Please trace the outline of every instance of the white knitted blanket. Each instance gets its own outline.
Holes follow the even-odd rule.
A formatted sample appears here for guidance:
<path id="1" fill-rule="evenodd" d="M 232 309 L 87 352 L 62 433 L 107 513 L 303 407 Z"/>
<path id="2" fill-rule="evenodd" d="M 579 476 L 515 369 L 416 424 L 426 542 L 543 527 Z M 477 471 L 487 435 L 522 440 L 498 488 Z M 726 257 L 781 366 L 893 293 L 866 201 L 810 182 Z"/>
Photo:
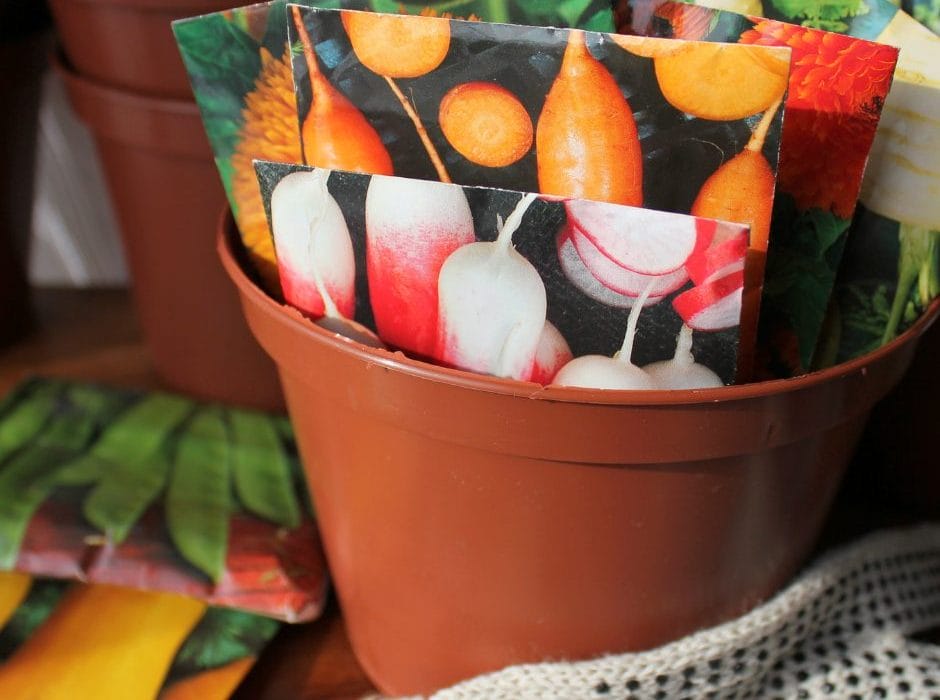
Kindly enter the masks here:
<path id="1" fill-rule="evenodd" d="M 940 626 L 940 525 L 927 525 L 914 528 L 877 533 L 821 559 L 773 599 L 734 621 L 696 633 L 655 650 L 611 656 L 581 662 L 520 665 L 472 679 L 435 693 L 434 700 L 707 700 L 784 699 L 867 700 L 871 698 L 940 700 L 940 647 L 914 639 L 911 635 Z"/>

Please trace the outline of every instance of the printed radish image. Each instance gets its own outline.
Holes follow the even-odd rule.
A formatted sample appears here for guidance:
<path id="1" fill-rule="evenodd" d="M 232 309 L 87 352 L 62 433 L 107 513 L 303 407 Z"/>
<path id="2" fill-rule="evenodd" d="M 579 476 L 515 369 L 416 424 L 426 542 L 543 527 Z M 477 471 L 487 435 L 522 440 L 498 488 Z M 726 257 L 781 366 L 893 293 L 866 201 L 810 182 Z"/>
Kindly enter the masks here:
<path id="1" fill-rule="evenodd" d="M 328 170 L 291 173 L 279 181 L 270 198 L 271 220 L 280 280 L 285 300 L 314 319 L 327 315 L 351 317 L 355 310 L 355 264 L 351 238 L 342 212 L 327 188 Z"/>
<path id="2" fill-rule="evenodd" d="M 546 321 L 540 338 L 531 375 L 528 380 L 543 384 L 549 384 L 561 368 L 573 359 L 573 355 L 567 342 L 558 329 L 551 322 Z"/>
<path id="3" fill-rule="evenodd" d="M 744 287 L 744 271 L 737 271 L 718 279 L 695 287 L 677 296 L 673 301 L 673 308 L 693 330 L 715 331 L 740 325 L 742 309 L 742 294 Z"/>
<path id="4" fill-rule="evenodd" d="M 649 287 L 651 299 L 664 296 L 680 288 L 690 278 L 684 267 L 680 267 L 672 271 L 657 275 L 638 273 L 617 264 L 596 247 L 592 241 L 577 228 L 572 228 L 570 236 L 572 242 L 585 265 L 594 277 L 606 287 L 620 294 L 637 298 L 644 288 Z"/>
<path id="5" fill-rule="evenodd" d="M 314 166 L 372 173 L 391 174 L 393 170 L 391 158 L 378 134 L 359 109 L 328 81 L 320 69 L 313 45 L 303 23 L 300 8 L 295 6 L 292 10 L 294 20 L 301 42 L 311 88 L 311 108 L 301 124 L 301 138 L 305 162 Z"/>
<path id="6" fill-rule="evenodd" d="M 492 242 L 480 241 L 463 246 L 450 255 L 441 269 L 439 283 L 439 328 L 437 358 L 451 366 L 502 377 L 525 379 L 530 375 L 545 325 L 547 304 L 544 284 L 536 268 L 512 247 L 512 237 L 536 195 L 525 194 L 505 222 L 497 221 L 498 239 Z"/>
<path id="7" fill-rule="evenodd" d="M 552 383 L 556 385 L 588 388 L 629 390 L 638 389 L 653 389 L 657 387 L 650 375 L 632 362 L 633 347 L 639 314 L 642 309 L 649 291 L 648 288 L 641 293 L 637 304 L 631 309 L 622 348 L 612 357 L 597 355 L 585 355 L 574 359 L 561 368 Z"/>
<path id="8" fill-rule="evenodd" d="M 569 220 L 597 249 L 618 266 L 644 275 L 653 276 L 675 271 L 684 265 L 695 248 L 698 240 L 695 219 L 676 217 L 660 212 L 632 209 L 600 202 L 573 200 L 566 204 Z M 642 288 L 636 291 L 637 296 Z"/>
<path id="9" fill-rule="evenodd" d="M 572 227 L 568 225 L 560 231 L 556 239 L 557 254 L 560 266 L 566 277 L 573 286 L 592 299 L 605 305 L 616 308 L 629 308 L 633 306 L 637 298 L 614 291 L 600 282 L 586 265 L 571 239 Z M 655 303 L 662 300 L 662 296 L 649 298 L 646 303 Z"/>
<path id="10" fill-rule="evenodd" d="M 560 71 L 547 95 L 536 129 L 536 143 L 539 189 L 543 193 L 575 197 L 622 204 L 639 205 L 643 202 L 643 159 L 633 113 L 615 80 L 604 65 L 592 56 L 587 47 L 584 32 L 575 29 L 570 34 Z"/>
<path id="11" fill-rule="evenodd" d="M 590 380 L 596 385 L 630 384 L 623 374 L 637 376 L 638 368 L 674 355 L 677 329 L 686 322 L 695 332 L 695 360 L 728 384 L 735 379 L 738 363 L 741 291 L 747 232 L 744 225 L 615 205 L 599 219 L 604 226 L 615 225 L 630 234 L 618 240 L 585 213 L 598 205 L 540 194 L 330 170 L 317 190 L 295 199 L 306 232 L 311 202 L 332 202 L 334 218 L 346 222 L 355 291 L 355 315 L 329 310 L 317 323 L 367 344 L 382 342 L 419 360 L 506 378 L 550 384 L 563 368 L 599 363 L 577 359 L 589 355 L 621 379 Z M 301 166 L 259 161 L 255 166 L 262 198 L 268 203 L 280 186 L 287 190 Z M 669 270 L 660 274 L 644 274 L 622 266 L 607 255 L 573 222 L 572 211 L 623 260 L 648 270 Z M 632 328 L 627 317 L 643 308 L 643 328 L 624 345 L 624 327 Z M 275 213 L 289 202 L 280 195 L 269 208 Z M 304 167 L 308 176 L 321 171 Z M 612 360 L 617 349 L 629 348 Z M 315 277 L 309 286 L 317 290 Z"/>
<path id="12" fill-rule="evenodd" d="M 700 239 L 700 244 L 686 263 L 685 267 L 694 284 L 703 284 L 744 268 L 748 242 L 748 230 L 740 225 L 734 225 L 724 222 L 716 222 L 703 219 L 698 219 L 699 228 L 708 225 L 707 234 L 703 234 Z"/>
<path id="13" fill-rule="evenodd" d="M 440 183 L 374 176 L 369 183 L 365 206 L 367 265 L 370 299 L 379 335 L 390 345 L 428 357 L 435 356 L 438 332 L 438 284 L 441 268 L 448 257 L 459 248 L 475 241 L 473 217 L 465 194 L 461 188 Z"/>
<path id="14" fill-rule="evenodd" d="M 724 386 L 722 380 L 710 369 L 706 366 L 695 362 L 692 352 L 693 331 L 689 326 L 683 325 L 678 336 L 675 354 L 672 359 L 649 364 L 644 368 L 659 389 L 674 390 L 689 389 L 712 388 Z"/>

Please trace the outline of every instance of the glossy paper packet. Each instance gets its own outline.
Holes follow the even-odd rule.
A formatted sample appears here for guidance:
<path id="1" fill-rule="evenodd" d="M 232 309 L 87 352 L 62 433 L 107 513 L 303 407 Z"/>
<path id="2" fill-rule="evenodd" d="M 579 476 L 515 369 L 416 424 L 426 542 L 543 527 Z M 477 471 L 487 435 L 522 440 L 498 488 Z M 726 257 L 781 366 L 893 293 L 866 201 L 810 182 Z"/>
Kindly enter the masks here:
<path id="1" fill-rule="evenodd" d="M 0 568 L 38 575 L 188 595 L 214 605 L 238 608 L 291 622 L 315 619 L 325 602 L 327 575 L 315 524 L 310 513 L 289 426 L 282 417 L 194 402 L 172 394 L 136 392 L 54 380 L 31 380 L 14 389 L 0 412 Z"/>
<path id="2" fill-rule="evenodd" d="M 228 198 L 243 240 L 269 291 L 277 293 L 277 278 L 272 247 L 251 161 L 256 158 L 285 162 L 303 162 L 289 65 L 290 61 L 284 3 L 279 0 L 177 21 L 173 27 Z M 308 3 L 321 7 L 345 7 L 382 12 L 427 13 L 481 18 L 493 21 L 582 27 L 605 31 L 613 29 L 611 8 L 606 0 L 575 0 L 562 3 L 528 2 L 524 0 L 429 0 L 425 2 L 400 2 L 396 0 L 326 0 Z"/>

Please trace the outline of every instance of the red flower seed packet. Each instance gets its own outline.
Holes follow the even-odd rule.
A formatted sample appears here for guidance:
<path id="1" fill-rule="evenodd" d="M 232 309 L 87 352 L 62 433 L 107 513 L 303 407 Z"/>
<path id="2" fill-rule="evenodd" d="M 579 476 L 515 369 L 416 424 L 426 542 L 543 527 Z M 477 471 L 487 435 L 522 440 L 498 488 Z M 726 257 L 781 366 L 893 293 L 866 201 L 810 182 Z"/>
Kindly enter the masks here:
<path id="1" fill-rule="evenodd" d="M 891 86 L 898 55 L 896 48 L 852 37 L 775 20 L 754 18 L 687 4 L 654 0 L 634 0 L 632 31 L 645 35 L 738 43 L 753 46 L 786 46 L 792 48 L 792 63 L 781 144 L 777 189 L 772 220 L 765 284 L 761 305 L 759 337 L 759 373 L 766 377 L 791 376 L 811 369 L 862 184 L 862 179 L 887 95 Z"/>

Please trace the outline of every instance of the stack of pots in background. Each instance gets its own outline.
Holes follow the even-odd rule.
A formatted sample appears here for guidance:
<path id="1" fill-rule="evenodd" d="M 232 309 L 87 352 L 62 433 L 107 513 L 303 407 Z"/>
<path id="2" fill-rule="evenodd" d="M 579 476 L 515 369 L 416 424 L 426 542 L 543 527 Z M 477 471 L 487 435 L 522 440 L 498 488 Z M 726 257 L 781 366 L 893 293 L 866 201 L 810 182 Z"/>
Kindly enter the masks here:
<path id="1" fill-rule="evenodd" d="M 119 225 L 133 289 L 135 306 L 157 374 L 169 388 L 201 398 L 272 410 L 280 410 L 284 403 L 274 367 L 250 336 L 238 308 L 237 300 L 214 255 L 214 232 L 225 195 L 171 28 L 171 20 L 231 8 L 232 0 L 50 0 L 63 55 L 56 56 L 56 67 L 64 80 L 72 107 L 94 136 Z"/>
<path id="2" fill-rule="evenodd" d="M 29 326 L 30 314 L 26 276 L 26 262 L 33 194 L 33 179 L 41 84 L 51 42 L 50 21 L 46 5 L 41 1 L 0 0 L 0 64 L 5 68 L 0 74 L 0 134 L 0 218 L 0 346 L 16 339 Z"/>

